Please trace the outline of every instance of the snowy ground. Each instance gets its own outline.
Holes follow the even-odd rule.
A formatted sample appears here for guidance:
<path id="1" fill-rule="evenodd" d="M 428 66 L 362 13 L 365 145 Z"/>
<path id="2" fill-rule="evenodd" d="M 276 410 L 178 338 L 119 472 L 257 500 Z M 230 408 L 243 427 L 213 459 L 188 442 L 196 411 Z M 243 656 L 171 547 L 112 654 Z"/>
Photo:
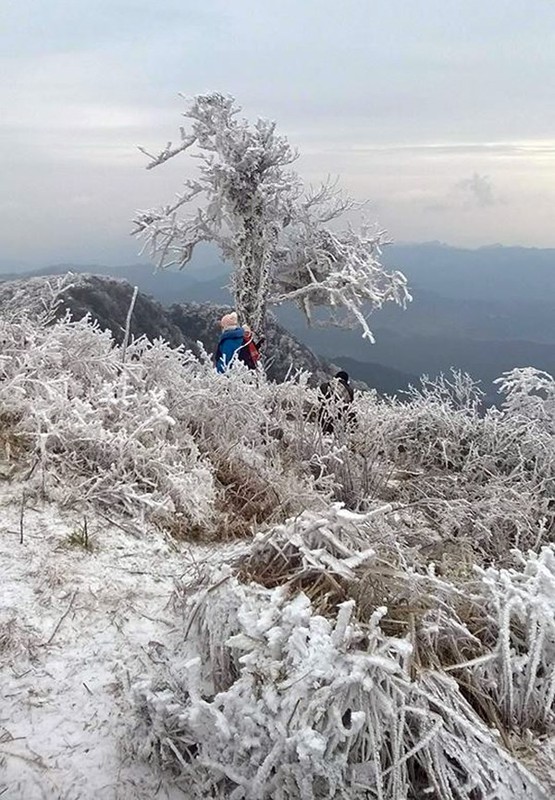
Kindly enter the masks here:
<path id="1" fill-rule="evenodd" d="M 134 722 L 127 689 L 137 674 L 145 675 L 155 665 L 162 646 L 157 640 L 180 624 L 170 602 L 176 579 L 186 581 L 194 575 L 200 560 L 212 557 L 209 551 L 167 541 L 158 530 L 136 536 L 97 515 L 87 520 L 91 551 L 70 540 L 82 528 L 83 516 L 62 512 L 48 504 L 30 504 L 24 509 L 23 544 L 20 539 L 21 484 L 4 484 L 0 491 L 0 799 L 5 800 L 59 800 L 131 798 L 181 798 L 185 795 L 127 752 L 124 742 Z"/>

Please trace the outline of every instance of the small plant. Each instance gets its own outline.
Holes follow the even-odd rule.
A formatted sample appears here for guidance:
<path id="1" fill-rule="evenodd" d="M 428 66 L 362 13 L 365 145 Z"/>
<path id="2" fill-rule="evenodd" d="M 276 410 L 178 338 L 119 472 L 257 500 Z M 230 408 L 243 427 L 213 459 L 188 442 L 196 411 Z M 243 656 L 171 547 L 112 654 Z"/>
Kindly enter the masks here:
<path id="1" fill-rule="evenodd" d="M 91 553 L 95 549 L 88 530 L 87 518 L 84 516 L 82 525 L 78 525 L 67 537 L 67 545 L 71 547 L 81 548 Z"/>

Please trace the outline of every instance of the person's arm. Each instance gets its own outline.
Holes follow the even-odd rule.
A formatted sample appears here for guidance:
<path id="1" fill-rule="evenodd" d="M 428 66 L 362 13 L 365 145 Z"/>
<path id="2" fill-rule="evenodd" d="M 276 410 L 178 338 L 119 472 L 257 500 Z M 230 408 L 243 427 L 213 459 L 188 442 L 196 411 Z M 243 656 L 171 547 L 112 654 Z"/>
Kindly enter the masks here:
<path id="1" fill-rule="evenodd" d="M 223 356 L 223 352 L 221 346 L 221 340 L 218 344 L 214 355 L 215 365 L 217 372 L 222 373 L 224 372 Z"/>

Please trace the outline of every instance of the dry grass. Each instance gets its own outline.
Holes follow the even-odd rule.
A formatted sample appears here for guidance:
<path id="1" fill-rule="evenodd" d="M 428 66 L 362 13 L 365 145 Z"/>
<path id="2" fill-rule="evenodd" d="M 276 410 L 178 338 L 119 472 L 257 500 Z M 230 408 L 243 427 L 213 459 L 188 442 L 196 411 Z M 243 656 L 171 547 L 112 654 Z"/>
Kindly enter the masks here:
<path id="1" fill-rule="evenodd" d="M 283 508 L 282 500 L 274 487 L 260 477 L 252 467 L 240 462 L 223 461 L 216 468 L 216 478 L 222 489 L 221 506 L 223 510 L 240 517 L 252 525 L 276 521 L 276 511 L 284 520 L 288 510 Z"/>
<path id="2" fill-rule="evenodd" d="M 215 517 L 212 524 L 194 525 L 184 515 L 177 513 L 158 514 L 154 521 L 159 528 L 167 532 L 176 540 L 199 542 L 224 542 L 252 537 L 253 533 L 260 525 L 275 524 L 284 521 L 290 513 L 287 501 L 280 497 L 278 490 L 262 477 L 251 467 L 239 461 L 233 462 L 218 461 L 215 471 L 215 477 L 219 491 L 215 506 Z"/>
<path id="3" fill-rule="evenodd" d="M 349 600 L 355 600 L 355 615 L 363 631 L 379 608 L 388 609 L 380 619 L 380 628 L 386 636 L 409 639 L 413 646 L 411 669 L 413 677 L 430 670 L 447 671 L 456 681 L 463 696 L 481 719 L 490 727 L 497 729 L 507 749 L 511 750 L 509 743 L 510 721 L 503 718 L 495 701 L 464 665 L 490 653 L 495 649 L 496 634 L 491 629 L 487 611 L 475 598 L 475 577 L 472 572 L 472 549 L 464 543 L 448 542 L 434 545 L 429 554 L 438 565 L 437 579 L 421 571 L 415 580 L 414 572 L 409 576 L 392 551 L 376 555 L 353 570 L 349 577 L 341 571 L 312 564 L 299 540 L 269 536 L 254 543 L 249 552 L 240 556 L 233 565 L 238 579 L 245 584 L 255 583 L 269 589 L 284 586 L 291 596 L 303 592 L 310 599 L 314 612 L 335 620 L 339 605 Z M 452 586 L 452 593 L 446 595 L 440 587 Z M 524 632 L 520 632 L 520 639 L 524 640 Z"/>
<path id="4" fill-rule="evenodd" d="M 283 585 L 292 596 L 299 592 L 304 592 L 310 599 L 316 612 L 328 616 L 335 616 L 337 605 L 350 598 L 349 585 L 345 578 L 318 569 L 307 567 L 300 550 L 292 541 L 274 544 L 266 549 L 252 552 L 240 557 L 236 563 L 238 580 L 248 584 L 253 582 L 270 589 Z"/>
<path id="5" fill-rule="evenodd" d="M 356 618 L 364 628 L 379 607 L 387 609 L 379 624 L 386 636 L 409 637 L 414 647 L 414 665 L 419 668 L 447 668 L 477 657 L 485 652 L 487 645 L 480 640 L 484 635 L 484 616 L 472 599 L 472 574 L 467 561 L 462 558 L 463 551 L 449 543 L 444 551 L 442 573 L 454 587 L 454 595 L 450 597 L 451 613 L 461 628 L 460 637 L 438 637 L 432 648 L 426 630 L 436 619 L 443 624 L 446 620 L 441 616 L 445 605 L 437 590 L 438 583 L 422 574 L 415 582 L 413 575 L 409 578 L 400 565 L 394 552 L 386 551 L 355 568 L 350 575 L 307 562 L 306 554 L 296 541 L 273 537 L 269 538 L 240 557 L 234 565 L 238 579 L 247 584 L 253 582 L 270 589 L 282 586 L 292 595 L 302 591 L 310 599 L 315 613 L 335 619 L 340 604 L 353 599 L 356 604 Z M 434 555 L 441 555 L 441 546 L 435 545 Z"/>
<path id="6" fill-rule="evenodd" d="M 154 525 L 161 531 L 168 534 L 174 539 L 178 541 L 190 541 L 195 542 L 202 541 L 206 541 L 207 532 L 204 526 L 192 524 L 189 520 L 180 513 L 157 513 L 152 520 Z"/>
<path id="7" fill-rule="evenodd" d="M 24 655 L 32 659 L 35 655 L 35 651 L 38 639 L 34 635 L 17 621 L 15 613 L 7 619 L 0 620 L 0 660 L 5 661 L 11 658 L 16 658 Z"/>
<path id="8" fill-rule="evenodd" d="M 328 569 L 307 563 L 305 548 L 295 540 L 269 536 L 265 541 L 240 558 L 235 564 L 238 579 L 245 583 L 253 582 L 270 589 L 284 585 L 294 594 L 301 591 L 308 595 L 316 608 L 324 610 L 331 616 L 335 616 L 337 605 L 349 599 L 356 600 L 360 620 L 365 621 L 377 607 L 390 604 L 395 601 L 404 607 L 409 603 L 399 599 L 401 591 L 398 578 L 400 574 L 392 561 L 381 558 L 373 560 L 371 565 L 362 565 L 348 575 L 337 574 L 332 568 Z M 429 609 L 429 604 L 421 604 L 421 613 Z"/>
<path id="9" fill-rule="evenodd" d="M 260 535 L 230 564 L 231 572 L 217 573 L 213 585 L 202 575 L 197 598 L 188 597 L 191 622 L 200 633 L 205 667 L 219 695 L 229 693 L 229 706 L 218 699 L 217 710 L 234 726 L 236 709 L 251 702 L 257 713 L 265 707 L 271 728 L 276 711 L 272 704 L 268 710 L 261 699 L 267 686 L 271 699 L 275 690 L 300 694 L 284 710 L 284 726 L 294 736 L 297 710 L 309 697 L 303 713 L 312 713 L 318 704 L 315 730 L 325 732 L 325 702 L 337 710 L 336 716 L 346 728 L 359 699 L 340 688 L 327 695 L 315 676 L 313 684 L 295 689 L 311 672 L 298 652 L 296 638 L 288 639 L 289 625 L 297 625 L 299 609 L 308 607 L 303 601 L 279 618 L 278 609 L 290 609 L 289 601 L 302 591 L 311 602 L 310 613 L 329 618 L 331 626 L 303 624 L 303 639 L 318 647 L 322 631 L 333 630 L 332 638 L 347 630 L 346 611 L 356 616 L 355 628 L 345 637 L 337 658 L 386 658 L 398 653 L 402 675 L 379 670 L 373 691 L 364 696 L 365 731 L 371 740 L 383 724 L 386 730 L 378 756 L 383 780 L 393 771 L 393 740 L 408 762 L 406 781 L 415 791 L 401 796 L 482 797 L 473 787 L 468 770 L 477 770 L 488 797 L 502 796 L 491 791 L 501 785 L 497 769 L 509 769 L 511 756 L 524 761 L 511 736 L 517 724 L 499 700 L 495 669 L 484 674 L 467 662 L 493 663 L 499 631 L 478 575 L 468 574 L 468 546 L 451 541 L 428 550 L 443 566 L 435 572 L 425 558 L 406 561 L 413 551 L 399 539 L 398 546 L 373 543 L 375 549 L 361 551 L 369 535 L 387 527 L 387 512 L 383 506 L 377 515 L 355 518 L 343 510 L 330 511 L 327 517 L 307 513 Z M 253 643 L 256 669 L 251 695 L 244 687 L 253 679 L 248 667 L 244 684 L 241 660 L 245 641 Z M 203 748 L 220 747 L 221 741 L 216 731 L 213 738 L 208 724 L 194 733 Z M 259 634 L 256 620 L 264 620 L 269 607 L 277 634 Z M 462 789 L 448 794 L 441 788 L 442 756 L 453 774 L 445 784 Z M 399 785 L 385 784 L 381 797 L 400 798 Z M 361 752 L 353 748 L 352 764 L 369 759 L 367 744 Z M 389 713 L 382 722 L 373 704 L 382 709 L 381 690 Z M 324 796 L 315 777 L 311 797 Z M 221 763 L 229 764 L 227 745 L 222 745 Z M 238 631 L 243 634 L 240 642 L 228 643 Z M 286 589 L 271 596 L 262 589 Z M 328 671 L 327 650 L 323 648 L 322 659 Z M 543 729 L 535 723 L 530 729 L 543 734 Z M 403 642 L 403 648 L 391 645 L 397 639 Z M 460 739 L 468 739 L 468 745 L 457 746 Z M 249 609 L 244 618 L 236 609 Z M 415 750 L 414 742 L 420 737 L 421 746 Z"/>
<path id="10" fill-rule="evenodd" d="M 76 528 L 70 532 L 66 540 L 66 546 L 81 549 L 87 552 L 92 552 L 95 548 L 94 540 L 90 535 L 86 521 L 84 524 L 76 526 Z"/>

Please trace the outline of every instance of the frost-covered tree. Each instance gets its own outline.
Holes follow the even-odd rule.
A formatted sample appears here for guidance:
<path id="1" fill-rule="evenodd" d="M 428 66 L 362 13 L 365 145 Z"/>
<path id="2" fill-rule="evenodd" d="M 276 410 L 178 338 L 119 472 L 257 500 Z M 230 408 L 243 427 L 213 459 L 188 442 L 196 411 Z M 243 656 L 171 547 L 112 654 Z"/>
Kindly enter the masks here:
<path id="1" fill-rule="evenodd" d="M 253 125 L 240 117 L 234 98 L 212 93 L 196 97 L 182 115 L 192 121 L 189 132 L 181 127 L 179 145 L 169 143 L 158 156 L 141 150 L 151 159 L 147 169 L 159 166 L 180 153 L 190 150 L 200 161 L 198 176 L 185 180 L 184 189 L 171 204 L 136 213 L 134 234 L 142 236 L 159 268 L 177 264 L 181 268 L 188 263 L 197 244 L 210 241 L 218 246 L 224 258 L 233 264 L 232 288 L 239 317 L 259 330 L 263 326 L 267 305 L 292 301 L 302 310 L 310 323 L 314 308 L 325 308 L 326 321 L 349 326 L 360 323 L 364 336 L 373 339 L 364 312 L 380 308 L 388 299 L 403 305 L 410 299 L 405 278 L 399 271 L 387 272 L 380 263 L 381 246 L 386 242 L 383 232 L 373 231 L 365 225 L 357 231 L 349 224 L 343 231 L 329 225 L 355 206 L 355 202 L 339 192 L 334 184 L 329 182 L 314 190 L 305 188 L 300 178 L 290 167 L 298 156 L 285 137 L 277 135 L 274 122 L 259 118 Z M 188 215 L 183 214 L 184 207 L 194 200 L 203 200 L 195 212 Z"/>

